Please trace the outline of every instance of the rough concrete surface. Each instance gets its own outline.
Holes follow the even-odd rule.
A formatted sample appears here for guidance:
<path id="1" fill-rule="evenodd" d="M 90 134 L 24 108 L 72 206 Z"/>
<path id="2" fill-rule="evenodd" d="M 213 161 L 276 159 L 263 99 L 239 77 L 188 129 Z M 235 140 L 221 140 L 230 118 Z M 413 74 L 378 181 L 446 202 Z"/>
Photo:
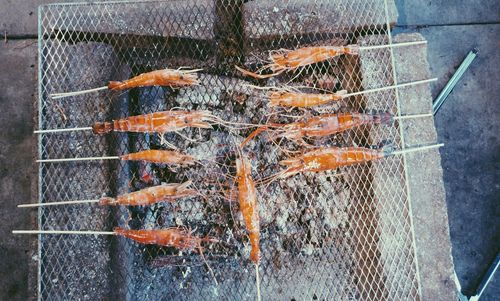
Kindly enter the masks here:
<path id="1" fill-rule="evenodd" d="M 477 1 L 432 1 L 420 1 L 400 0 L 397 3 L 399 15 L 398 24 L 405 26 L 417 26 L 409 32 L 419 31 L 428 41 L 428 58 L 432 75 L 440 78 L 432 87 L 433 98 L 445 84 L 470 48 L 478 46 L 480 52 L 479 57 L 454 90 L 436 118 L 438 140 L 447 144 L 441 151 L 455 269 L 465 292 L 472 293 L 498 250 L 499 233 L 498 222 L 499 203 L 498 131 L 499 65 L 498 44 L 500 13 L 497 0 Z M 36 141 L 31 134 L 36 75 L 36 48 L 34 39 L 18 41 L 0 42 L 0 57 L 2 64 L 0 99 L 3 109 L 0 121 L 3 130 L 0 135 L 1 187 L 0 216 L 2 220 L 2 233 L 0 269 L 10 276 L 1 278 L 0 285 L 0 300 L 26 300 L 35 293 L 28 292 L 28 263 L 31 257 L 28 237 L 14 237 L 9 232 L 15 228 L 32 228 L 29 211 L 16 210 L 14 205 L 36 199 L 30 190 L 37 177 L 31 173 L 36 170 L 31 155 L 31 150 Z M 19 38 L 25 35 L 37 35 L 37 4 L 63 1 L 29 0 L 24 1 L 0 0 L 0 34 Z M 500 295 L 498 274 L 482 300 L 493 300 Z M 478 23 L 495 23 L 488 25 L 448 26 L 446 24 L 474 24 Z"/>
<path id="2" fill-rule="evenodd" d="M 481 1 L 461 0 L 429 0 L 425 1 L 405 0 L 400 0 L 395 2 L 399 13 L 398 26 L 421 26 L 438 25 L 461 24 L 473 24 L 496 23 L 500 20 L 500 12 L 498 0 L 485 0 Z"/>
<path id="3" fill-rule="evenodd" d="M 500 234 L 498 219 L 500 200 L 500 166 L 498 133 L 500 128 L 500 106 L 499 102 L 500 90 L 498 83 L 500 73 L 497 67 L 500 62 L 498 37 L 500 33 L 500 25 L 487 25 L 430 27 L 417 30 L 428 40 L 428 58 L 432 75 L 439 78 L 437 84 L 433 85 L 432 93 L 435 98 L 472 47 L 479 48 L 479 55 L 465 74 L 438 113 L 435 120 L 438 131 L 438 139 L 446 145 L 441 151 L 452 245 L 452 250 L 456 272 L 464 293 L 470 295 L 474 293 L 483 275 L 496 256 Z M 495 300 L 494 296 L 500 295 L 499 286 L 492 285 L 487 292 L 484 300 Z M 498 283 L 498 274 L 494 280 Z"/>
<path id="4" fill-rule="evenodd" d="M 423 300 L 454 300 L 457 294 L 455 284 L 453 280 L 453 268 L 446 202 L 441 163 L 441 158 L 438 150 L 424 151 L 406 155 L 406 166 L 408 173 L 409 197 L 411 206 L 410 213 L 412 217 L 421 292 Z M 411 50 L 400 48 L 394 50 L 397 78 L 398 82 L 407 82 L 430 78 L 426 46 L 418 46 Z M 435 126 L 427 117 L 400 121 L 406 146 L 424 145 L 435 144 L 438 140 Z M 429 85 L 420 85 L 413 87 L 399 89 L 399 95 L 402 115 L 416 114 L 430 112 L 432 99 Z M 419 40 L 424 38 L 418 34 L 401 34 L 394 37 L 395 43 Z M 412 60 L 408 60 L 410 50 L 413 54 Z"/>
<path id="5" fill-rule="evenodd" d="M 0 289 L 0 300 L 26 300 L 34 294 L 28 291 L 28 279 L 29 265 L 36 250 L 29 244 L 36 238 L 32 236 L 13 236 L 10 230 L 32 228 L 31 220 L 35 211 L 15 208 L 17 204 L 31 202 L 37 198 L 36 194 L 32 194 L 31 186 L 36 180 L 36 173 L 32 152 L 35 141 L 33 134 L 34 103 L 36 65 L 36 41 L 32 40 L 0 42 L 0 60 L 2 64 L 2 76 L 0 76 L 0 102 L 2 109 L 0 124 L 2 130 L 0 136 L 0 176 L 1 180 L 0 199 L 0 211 L 1 223 L 0 234 L 2 238 L 0 244 L 0 270 L 3 271 Z"/>

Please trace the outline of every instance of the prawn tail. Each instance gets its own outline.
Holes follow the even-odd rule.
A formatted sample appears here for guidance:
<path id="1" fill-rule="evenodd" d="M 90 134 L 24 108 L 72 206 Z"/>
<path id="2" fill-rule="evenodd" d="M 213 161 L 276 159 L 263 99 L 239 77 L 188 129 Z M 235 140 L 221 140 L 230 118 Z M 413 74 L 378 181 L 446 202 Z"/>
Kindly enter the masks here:
<path id="1" fill-rule="evenodd" d="M 372 115 L 373 123 L 378 124 L 383 124 L 388 125 L 392 124 L 393 120 L 393 115 L 388 112 L 384 112 L 375 114 Z"/>
<path id="2" fill-rule="evenodd" d="M 388 140 L 384 140 L 380 142 L 376 148 L 380 150 L 383 154 L 383 156 L 391 156 L 395 149 L 394 143 L 392 141 Z"/>
<path id="3" fill-rule="evenodd" d="M 352 45 L 344 46 L 344 53 L 347 54 L 355 55 L 359 55 L 359 46 L 355 44 Z"/>
<path id="4" fill-rule="evenodd" d="M 108 89 L 113 90 L 120 90 L 120 89 L 123 84 L 121 81 L 110 81 L 108 84 Z"/>
<path id="5" fill-rule="evenodd" d="M 109 122 L 97 122 L 92 126 L 92 130 L 94 134 L 104 134 L 109 133 L 114 130 L 113 123 Z"/>
<path id="6" fill-rule="evenodd" d="M 99 200 L 99 205 L 113 205 L 117 203 L 116 199 L 114 198 L 108 197 L 104 197 L 100 199 Z"/>

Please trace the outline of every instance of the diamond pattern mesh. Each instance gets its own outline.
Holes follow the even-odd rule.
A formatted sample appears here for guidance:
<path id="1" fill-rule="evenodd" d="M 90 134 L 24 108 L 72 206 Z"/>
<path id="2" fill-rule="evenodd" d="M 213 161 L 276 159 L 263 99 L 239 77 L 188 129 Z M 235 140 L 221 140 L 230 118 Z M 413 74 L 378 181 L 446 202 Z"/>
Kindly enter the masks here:
<path id="1" fill-rule="evenodd" d="M 353 92 L 394 84 L 389 49 L 362 50 L 359 56 L 342 56 L 267 80 L 253 80 L 244 77 L 234 69 L 235 63 L 253 71 L 264 64 L 270 50 L 315 45 L 387 45 L 387 23 L 394 23 L 397 17 L 393 2 L 374 0 L 335 1 L 185 0 L 181 1 L 143 1 L 48 5 L 40 8 L 40 81 L 39 128 L 44 129 L 90 126 L 96 122 L 180 107 L 191 110 L 207 109 L 227 121 L 253 123 L 291 121 L 286 115 L 302 115 L 307 112 L 295 110 L 288 112 L 270 109 L 264 92 L 247 86 L 304 86 L 335 91 L 343 89 Z M 248 259 L 250 247 L 237 202 L 228 202 L 224 195 L 231 190 L 235 155 L 231 148 L 251 131 L 217 127 L 213 130 L 185 130 L 178 134 L 159 135 L 120 133 L 98 136 L 86 131 L 40 135 L 39 147 L 41 159 L 118 155 L 148 149 L 165 148 L 164 140 L 205 162 L 190 168 L 173 168 L 161 165 L 113 160 L 65 163 L 45 163 L 40 166 L 40 202 L 92 199 L 134 191 L 154 184 L 193 180 L 197 189 L 206 196 L 145 207 L 104 207 L 96 205 L 53 206 L 39 209 L 40 230 L 109 230 L 117 226 L 135 229 L 156 229 L 179 226 L 195 229 L 195 234 L 215 236 L 222 242 L 207 247 L 205 255 L 219 282 L 217 287 L 198 253 L 138 244 L 125 238 L 110 236 L 40 235 L 40 297 L 44 300 L 76 299 L 85 300 L 127 299 L 132 300 L 251 300 L 256 294 L 254 266 Z M 376 162 L 318 174 L 303 174 L 259 188 L 262 261 L 260 267 L 262 297 L 271 300 L 418 300 L 418 285 L 403 162 L 398 156 Z M 200 86 L 175 90 L 168 87 L 145 87 L 122 92 L 104 91 L 56 100 L 47 97 L 51 93 L 74 91 L 103 86 L 111 80 L 123 80 L 141 73 L 166 67 L 202 68 Z M 289 141 L 270 141 L 263 135 L 249 144 L 245 151 L 251 159 L 255 179 L 264 178 L 282 169 L 277 162 L 290 155 L 282 150 L 298 150 L 299 146 Z M 360 128 L 325 139 L 309 142 L 317 145 L 372 146 L 388 140 L 400 148 L 400 134 L 396 124 Z M 398 114 L 395 91 L 391 90 L 352 97 L 321 110 L 325 112 L 380 110 Z"/>

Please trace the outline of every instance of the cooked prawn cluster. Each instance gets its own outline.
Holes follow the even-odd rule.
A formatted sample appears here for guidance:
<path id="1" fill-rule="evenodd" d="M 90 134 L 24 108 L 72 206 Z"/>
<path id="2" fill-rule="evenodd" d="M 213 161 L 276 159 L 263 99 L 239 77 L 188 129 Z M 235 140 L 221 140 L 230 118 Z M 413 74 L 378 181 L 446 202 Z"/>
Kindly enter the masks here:
<path id="1" fill-rule="evenodd" d="M 391 154 L 387 149 L 378 150 L 356 147 L 313 146 L 306 141 L 327 137 L 357 127 L 367 125 L 390 124 L 395 118 L 388 112 L 367 113 L 351 112 L 312 115 L 308 110 L 343 100 L 348 95 L 346 90 L 331 91 L 324 93 L 307 93 L 287 87 L 274 88 L 264 96 L 269 100 L 269 109 L 283 108 L 307 113 L 300 116 L 292 122 L 269 122 L 253 126 L 257 128 L 239 145 L 235 147 L 236 153 L 232 177 L 234 186 L 231 190 L 237 193 L 239 207 L 251 250 L 249 258 L 257 267 L 263 255 L 260 246 L 260 221 L 258 207 L 259 198 L 258 185 L 265 185 L 288 178 L 300 173 L 315 173 L 332 170 L 344 166 L 363 163 L 380 159 Z M 135 116 L 131 116 L 115 120 L 95 123 L 92 128 L 93 132 L 100 135 L 114 132 L 155 133 L 162 134 L 180 131 L 187 128 L 206 129 L 211 130 L 215 125 L 237 130 L 250 127 L 249 125 L 237 124 L 225 121 L 206 110 L 189 111 L 177 109 Z M 358 45 L 338 46 L 305 47 L 292 50 L 281 49 L 270 52 L 269 62 L 255 72 L 248 71 L 236 66 L 243 75 L 259 79 L 264 79 L 277 76 L 285 72 L 299 72 L 303 67 L 325 61 L 340 55 L 357 55 L 359 50 Z M 277 162 L 285 168 L 273 175 L 255 181 L 252 175 L 252 164 L 243 148 L 261 133 L 267 133 L 268 141 L 287 139 L 302 147 L 296 154 Z M 182 202 L 182 199 L 198 197 L 202 195 L 198 189 L 199 185 L 190 180 L 181 183 L 165 183 L 114 197 L 103 197 L 97 202 L 101 205 L 147 206 L 163 202 Z M 202 244 L 219 243 L 215 237 L 197 237 L 192 230 L 182 227 L 175 227 L 166 229 L 146 230 L 114 229 L 115 234 L 126 237 L 143 244 L 153 244 L 185 250 L 197 250 L 203 257 Z M 186 88 L 200 84 L 196 73 L 202 69 L 190 70 L 163 69 L 145 73 L 124 81 L 111 81 L 106 88 L 117 91 L 139 87 L 158 85 L 174 88 Z M 122 161 L 140 161 L 186 168 L 203 165 L 195 157 L 177 150 L 155 150 L 151 149 L 118 156 Z M 263 74 L 268 69 L 273 73 Z"/>

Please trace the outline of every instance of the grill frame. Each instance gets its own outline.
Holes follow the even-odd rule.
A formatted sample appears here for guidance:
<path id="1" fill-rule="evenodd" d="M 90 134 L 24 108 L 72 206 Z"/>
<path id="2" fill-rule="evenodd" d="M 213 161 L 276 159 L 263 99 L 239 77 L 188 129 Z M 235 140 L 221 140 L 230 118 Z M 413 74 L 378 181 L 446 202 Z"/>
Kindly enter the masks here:
<path id="1" fill-rule="evenodd" d="M 43 79 L 46 74 L 46 71 L 43 66 L 45 57 L 43 55 L 44 31 L 41 25 L 39 28 L 39 78 Z M 85 3 L 70 3 L 68 4 L 58 4 L 42 6 L 39 11 L 39 19 L 43 20 L 44 9 L 52 7 L 60 7 L 63 11 L 65 7 L 89 6 Z M 413 227 L 410 225 L 410 234 L 412 237 L 413 255 L 413 264 L 415 268 L 415 281 L 417 285 L 414 298 L 418 298 L 420 289 L 418 285 L 419 281 L 417 280 L 418 274 L 414 243 Z M 412 225 L 411 216 L 411 202 L 409 199 L 406 165 L 403 161 L 404 174 L 406 191 L 405 193 L 407 209 L 410 211 L 405 219 L 409 219 L 409 224 Z M 46 171 L 43 166 L 40 166 L 39 175 L 39 201 L 42 202 L 46 199 L 43 197 L 44 185 L 46 181 L 44 177 Z M 114 1 L 112 2 L 96 3 L 97 6 L 113 5 L 142 4 L 154 3 L 156 1 Z M 39 88 L 39 100 L 39 112 L 42 112 L 45 110 L 43 103 L 47 98 L 47 90 L 40 79 Z M 40 158 L 46 158 L 46 153 L 44 149 L 43 139 L 39 139 L 39 152 Z M 46 209 L 42 208 L 39 211 L 39 225 L 47 225 L 47 221 L 43 219 Z M 41 282 L 42 276 L 41 264 L 39 264 L 39 295 L 42 299 L 42 284 Z M 390 36 L 390 26 L 387 15 L 385 32 L 389 38 L 389 43 L 392 43 Z M 46 123 L 43 114 L 41 113 L 39 115 L 39 128 L 42 129 Z M 39 236 L 39 258 L 42 258 L 42 236 Z M 402 140 L 395 143 L 398 145 L 404 145 L 402 132 L 399 132 L 398 138 Z M 392 49 L 390 50 L 390 58 L 391 64 L 394 64 Z M 399 106 L 398 92 L 396 87 L 396 104 Z M 387 7 L 387 1 L 384 1 L 385 13 L 388 14 Z M 383 134 L 371 133 L 376 137 L 378 137 Z M 359 173 L 359 171 L 354 171 L 354 174 Z M 402 131 L 399 127 L 397 131 Z M 368 295 L 368 299 L 372 298 Z M 399 115 L 400 110 L 397 110 Z"/>

